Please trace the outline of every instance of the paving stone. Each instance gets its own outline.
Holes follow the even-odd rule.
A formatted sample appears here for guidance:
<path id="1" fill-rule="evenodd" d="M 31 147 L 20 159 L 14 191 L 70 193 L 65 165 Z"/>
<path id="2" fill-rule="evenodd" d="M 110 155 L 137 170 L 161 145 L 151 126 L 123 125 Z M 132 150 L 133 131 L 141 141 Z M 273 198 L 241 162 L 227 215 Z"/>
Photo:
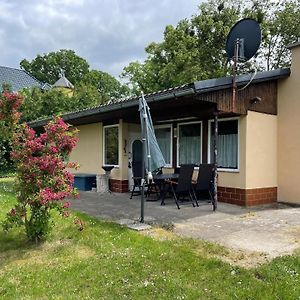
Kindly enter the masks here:
<path id="1" fill-rule="evenodd" d="M 300 248 L 300 207 L 292 207 L 279 204 L 277 208 L 268 207 L 260 208 L 262 207 L 245 208 L 230 204 L 219 202 L 217 211 L 213 213 L 211 204 L 200 205 L 202 207 L 182 206 L 179 211 L 174 202 L 167 199 L 166 205 L 161 206 L 159 201 L 149 202 L 145 201 L 145 213 L 144 217 L 145 223 L 158 225 L 165 224 L 171 224 L 171 227 L 174 232 L 183 236 L 197 238 L 219 243 L 227 247 L 240 249 L 243 250 L 264 252 L 271 257 L 288 254 L 292 253 L 295 249 Z M 110 220 L 118 220 L 118 224 L 124 225 L 136 230 L 148 230 L 150 226 L 139 222 L 141 211 L 141 203 L 138 197 L 130 199 L 130 193 L 116 194 L 110 193 L 102 194 L 91 192 L 80 192 L 81 198 L 77 199 L 70 199 L 74 209 L 90 214 L 90 215 Z"/>
<path id="2" fill-rule="evenodd" d="M 136 224 L 131 224 L 127 225 L 128 228 L 138 231 L 148 230 L 151 229 L 151 226 L 147 224 L 143 223 L 134 223 Z"/>

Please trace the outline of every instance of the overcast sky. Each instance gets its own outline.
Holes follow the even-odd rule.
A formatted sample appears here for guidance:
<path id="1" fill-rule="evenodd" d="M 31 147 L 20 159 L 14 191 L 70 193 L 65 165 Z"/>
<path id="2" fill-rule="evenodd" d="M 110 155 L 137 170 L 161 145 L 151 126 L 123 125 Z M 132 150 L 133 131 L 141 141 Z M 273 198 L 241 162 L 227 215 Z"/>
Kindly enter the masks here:
<path id="1" fill-rule="evenodd" d="M 12 67 L 19 67 L 19 62 L 24 58 L 31 60 L 37 55 L 61 49 L 72 49 L 80 56 L 86 59 L 92 68 L 105 71 L 115 76 L 119 75 L 124 67 L 130 62 L 136 60 L 143 60 L 145 56 L 144 48 L 152 41 L 162 41 L 163 32 L 166 25 L 171 24 L 176 25 L 182 18 L 189 18 L 197 12 L 197 7 L 203 0 L 63 0 L 0 0 L 0 65 Z"/>

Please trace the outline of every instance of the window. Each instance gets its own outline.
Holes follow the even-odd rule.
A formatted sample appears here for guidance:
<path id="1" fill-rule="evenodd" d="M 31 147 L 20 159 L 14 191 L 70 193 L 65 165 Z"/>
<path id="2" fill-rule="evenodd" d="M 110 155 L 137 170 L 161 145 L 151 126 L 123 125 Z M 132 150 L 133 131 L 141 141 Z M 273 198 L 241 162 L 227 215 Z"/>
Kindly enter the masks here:
<path id="1" fill-rule="evenodd" d="M 178 160 L 177 165 L 193 163 L 199 165 L 202 159 L 202 145 L 201 141 L 202 135 L 202 125 L 200 121 L 195 123 L 187 123 L 179 124 L 178 127 L 177 153 Z"/>
<path id="2" fill-rule="evenodd" d="M 155 126 L 155 133 L 157 141 L 167 165 L 165 166 L 172 166 L 172 126 L 170 125 L 163 125 L 159 126 Z"/>
<path id="3" fill-rule="evenodd" d="M 104 165 L 113 165 L 115 166 L 119 164 L 118 161 L 118 144 L 119 146 L 118 139 L 118 125 L 114 125 L 112 126 L 108 126 L 104 127 Z"/>
<path id="4" fill-rule="evenodd" d="M 231 120 L 218 120 L 218 143 L 217 145 L 218 149 L 218 167 L 224 169 L 238 169 L 238 119 Z M 214 148 L 213 150 L 214 144 L 214 121 L 210 121 L 210 162 L 213 162 L 214 158 L 213 159 Z"/>

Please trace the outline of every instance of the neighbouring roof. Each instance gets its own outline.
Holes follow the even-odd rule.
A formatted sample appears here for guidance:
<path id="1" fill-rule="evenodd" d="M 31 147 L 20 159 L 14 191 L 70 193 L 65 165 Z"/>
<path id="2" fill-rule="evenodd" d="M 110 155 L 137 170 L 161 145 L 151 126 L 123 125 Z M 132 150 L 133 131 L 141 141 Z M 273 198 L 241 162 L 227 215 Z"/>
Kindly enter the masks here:
<path id="1" fill-rule="evenodd" d="M 148 103 L 152 103 L 165 100 L 179 99 L 179 97 L 196 94 L 201 94 L 213 91 L 221 90 L 232 87 L 232 77 L 222 77 L 224 78 L 219 78 L 199 81 L 168 89 L 145 95 L 145 98 Z M 112 112 L 133 107 L 138 105 L 139 97 L 134 97 L 130 98 L 126 98 L 110 100 L 108 103 L 91 108 L 81 110 L 64 114 L 63 119 L 68 122 L 80 119 L 88 119 L 96 115 Z M 253 74 L 238 75 L 236 78 L 237 86 L 240 87 L 247 84 L 251 79 L 251 83 L 259 83 L 288 77 L 290 74 L 290 68 L 280 69 L 269 71 L 256 73 L 254 77 Z M 37 128 L 45 125 L 51 118 L 46 119 L 30 122 L 30 126 Z"/>
<path id="2" fill-rule="evenodd" d="M 73 89 L 74 87 L 74 86 L 65 76 L 61 76 L 52 86 L 52 87 L 65 88 Z"/>
<path id="3" fill-rule="evenodd" d="M 0 66 L 0 87 L 1 89 L 3 84 L 10 84 L 11 87 L 14 92 L 19 91 L 25 88 L 36 87 L 42 88 L 43 84 L 24 70 L 13 68 L 2 66 Z"/>

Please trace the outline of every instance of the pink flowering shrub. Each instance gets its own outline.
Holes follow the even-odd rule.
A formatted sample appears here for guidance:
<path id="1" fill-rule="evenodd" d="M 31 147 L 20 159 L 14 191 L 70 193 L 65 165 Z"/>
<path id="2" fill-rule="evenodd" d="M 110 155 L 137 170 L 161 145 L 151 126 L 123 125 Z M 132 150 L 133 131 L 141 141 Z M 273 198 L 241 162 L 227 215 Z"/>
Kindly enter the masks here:
<path id="1" fill-rule="evenodd" d="M 5 91 L 0 94 L 0 169 L 4 169 L 11 165 L 11 162 L 9 158 L 9 154 L 11 147 L 11 141 L 13 133 L 16 127 L 21 114 L 18 110 L 22 103 L 22 98 L 16 93 L 10 93 Z"/>
<path id="2" fill-rule="evenodd" d="M 22 105 L 23 99 L 18 93 L 12 93 L 5 91 L 1 94 L 0 99 L 0 122 L 2 122 L 4 126 L 1 127 L 2 131 L 6 130 L 6 133 L 11 132 L 13 131 L 17 124 L 21 115 L 22 114 L 18 111 L 21 105 Z"/>
<path id="3" fill-rule="evenodd" d="M 33 241 L 38 241 L 44 238 L 50 229 L 50 211 L 54 209 L 58 210 L 62 216 L 68 217 L 69 211 L 70 203 L 64 201 L 66 197 L 75 196 L 78 194 L 73 187 L 74 178 L 72 174 L 68 169 L 77 167 L 75 163 L 67 162 L 66 160 L 77 142 L 77 130 L 71 127 L 60 118 L 56 117 L 44 127 L 44 132 L 38 136 L 35 131 L 26 124 L 15 126 L 15 131 L 12 138 L 12 146 L 11 159 L 15 162 L 17 174 L 17 205 L 13 208 L 9 212 L 3 226 L 6 231 L 15 225 L 20 226 L 24 225 L 26 232 L 28 238 Z M 11 118 L 10 114 L 8 109 L 0 115 L 0 119 Z M 14 115 L 13 123 L 17 117 L 17 114 Z M 10 102 L 10 95 L 6 100 Z"/>

